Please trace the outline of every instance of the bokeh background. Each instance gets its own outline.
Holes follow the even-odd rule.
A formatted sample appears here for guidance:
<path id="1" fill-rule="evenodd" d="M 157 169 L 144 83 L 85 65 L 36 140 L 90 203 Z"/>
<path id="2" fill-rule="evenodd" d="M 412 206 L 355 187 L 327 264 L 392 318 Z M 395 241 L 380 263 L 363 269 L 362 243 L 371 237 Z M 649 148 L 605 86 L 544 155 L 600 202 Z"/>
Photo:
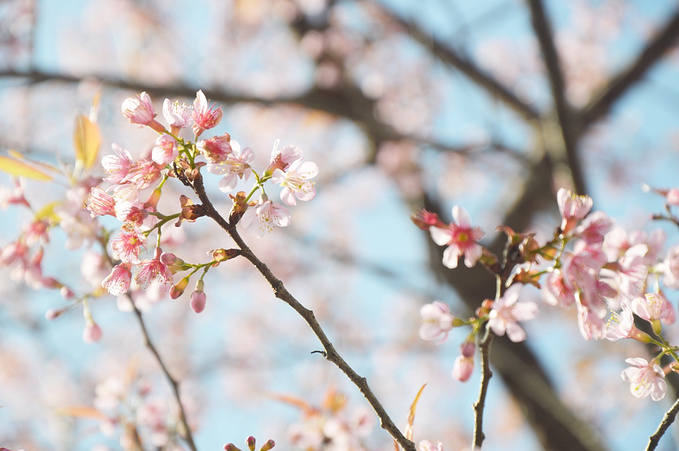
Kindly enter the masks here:
<path id="1" fill-rule="evenodd" d="M 454 330 L 446 343 L 437 346 L 418 339 L 419 307 L 438 298 L 465 316 L 494 292 L 494 279 L 481 268 L 449 270 L 440 265 L 441 252 L 408 218 L 423 205 L 449 220 L 452 205 L 463 206 L 487 233 L 483 243 L 501 251 L 500 223 L 547 238 L 559 223 L 554 193 L 560 186 L 593 196 L 596 209 L 605 211 L 627 230 L 654 230 L 651 214 L 662 210 L 662 198 L 641 191 L 643 183 L 658 187 L 677 186 L 678 153 L 679 2 L 668 0 L 525 0 L 343 0 L 5 0 L 0 2 L 0 151 L 16 150 L 34 159 L 68 167 L 74 165 L 73 123 L 76 113 L 87 113 L 99 92 L 98 120 L 103 139 L 100 155 L 108 154 L 114 141 L 140 156 L 153 145 L 155 133 L 129 124 L 119 112 L 123 99 L 146 90 L 159 110 L 164 97 L 191 102 L 198 88 L 224 108 L 224 118 L 214 134 L 226 132 L 257 155 L 256 169 L 266 166 L 274 140 L 297 145 L 320 167 L 315 200 L 292 208 L 292 224 L 261 239 L 244 230 L 245 239 L 302 303 L 313 310 L 338 349 L 369 382 L 396 423 L 405 426 L 408 409 L 421 385 L 427 383 L 417 409 L 415 440 L 442 440 L 447 451 L 469 448 L 479 371 L 465 384 L 451 378 L 452 365 L 467 331 Z M 262 441 L 273 437 L 281 450 L 302 449 L 293 443 L 295 431 L 308 430 L 303 407 L 316 406 L 323 414 L 355 426 L 358 417 L 371 420 L 355 430 L 355 443 L 316 445 L 310 449 L 394 449 L 358 392 L 337 369 L 315 353 L 321 347 L 299 316 L 278 300 L 253 268 L 235 259 L 210 272 L 206 280 L 207 309 L 197 316 L 189 307 L 188 295 L 156 304 L 144 313 L 151 336 L 181 384 L 199 450 L 213 450 L 253 435 Z M 78 305 L 51 322 L 44 312 L 68 304 L 54 291 L 30 290 L 9 266 L 0 271 L 0 447 L 33 450 L 120 449 L 120 429 L 109 430 L 93 415 L 72 416 L 77 407 L 92 406 L 106 382 L 133 380 L 162 411 L 172 404 L 169 388 L 143 343 L 137 322 L 108 295 L 91 301 L 92 314 L 105 333 L 97 344 L 82 343 L 83 317 Z M 641 449 L 676 395 L 671 392 L 663 402 L 634 399 L 620 377 L 625 357 L 646 355 L 635 343 L 585 342 L 578 331 L 575 313 L 542 305 L 538 319 L 526 325 L 529 339 L 524 345 L 495 340 L 494 371 L 486 414 L 486 449 Z M 65 250 L 65 234 L 55 228 L 45 249 L 44 270 L 84 293 L 91 288 L 81 271 L 91 275 L 94 246 Z M 186 261 L 205 262 L 207 250 L 232 245 L 227 236 L 206 220 L 181 226 L 174 251 Z M 15 240 L 31 213 L 11 205 L 0 212 L 0 248 Z M 68 180 L 57 186 L 27 181 L 27 197 L 36 208 L 65 196 Z M 205 175 L 208 192 L 225 213 L 230 200 L 217 190 L 218 177 Z M 183 186 L 168 187 L 159 210 L 175 212 Z M 333 413 L 323 409 L 329 393 L 342 393 L 347 403 Z M 659 448 L 676 449 L 675 437 L 668 433 Z M 668 227 L 668 245 L 676 242 L 676 232 Z M 537 290 L 524 294 L 540 303 Z M 668 292 L 676 307 L 677 292 Z"/>

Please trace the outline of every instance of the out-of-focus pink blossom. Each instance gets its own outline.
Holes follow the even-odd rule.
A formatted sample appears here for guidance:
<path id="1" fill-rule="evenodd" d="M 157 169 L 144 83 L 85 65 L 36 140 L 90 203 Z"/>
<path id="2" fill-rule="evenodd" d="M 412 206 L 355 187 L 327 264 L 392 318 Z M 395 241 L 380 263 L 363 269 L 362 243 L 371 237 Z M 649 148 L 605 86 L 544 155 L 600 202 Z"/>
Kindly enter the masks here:
<path id="1" fill-rule="evenodd" d="M 564 188 L 559 188 L 557 195 L 557 200 L 562 219 L 561 229 L 562 233 L 567 234 L 575 227 L 577 223 L 587 215 L 593 206 L 593 201 L 591 197 L 587 196 L 577 195 Z"/>
<path id="2" fill-rule="evenodd" d="M 231 151 L 225 160 L 219 163 L 209 163 L 207 167 L 208 172 L 219 175 L 226 174 L 219 182 L 218 186 L 221 192 L 229 192 L 235 188 L 239 179 L 247 181 L 252 173 L 251 165 L 255 158 L 254 152 L 248 147 L 241 150 L 240 144 L 234 140 L 230 140 Z"/>
<path id="3" fill-rule="evenodd" d="M 440 301 L 434 301 L 433 303 L 422 306 L 420 310 L 420 314 L 422 318 L 422 323 L 419 330 L 419 335 L 422 340 L 438 340 L 438 344 L 444 342 L 447 338 L 449 332 L 453 326 L 453 322 L 455 318 L 450 312 L 448 305 Z"/>
<path id="4" fill-rule="evenodd" d="M 593 339 L 598 340 L 605 338 L 606 334 L 606 324 L 602 316 L 598 313 L 593 311 L 589 306 L 584 304 L 579 299 L 577 303 L 578 311 L 578 323 L 581 334 L 585 340 L 589 340 Z"/>
<path id="5" fill-rule="evenodd" d="M 111 295 L 118 296 L 128 291 L 131 283 L 131 263 L 121 263 L 113 268 L 110 274 L 101 282 L 101 286 L 108 291 Z"/>
<path id="6" fill-rule="evenodd" d="M 673 324 L 675 320 L 675 313 L 673 308 L 669 301 L 661 294 L 657 293 L 645 293 L 643 297 L 638 297 L 632 300 L 631 309 L 636 315 L 652 324 L 655 333 L 659 333 L 661 329 L 660 320 L 662 320 L 667 324 Z"/>
<path id="7" fill-rule="evenodd" d="M 49 228 L 49 224 L 47 220 L 43 219 L 36 219 L 26 224 L 22 230 L 22 234 L 27 245 L 32 246 L 36 244 L 47 244 L 49 241 L 49 236 L 48 232 Z"/>
<path id="8" fill-rule="evenodd" d="M 177 142 L 173 137 L 166 134 L 161 134 L 156 140 L 155 145 L 152 149 L 152 161 L 161 166 L 165 166 L 173 161 L 177 158 L 178 154 Z"/>
<path id="9" fill-rule="evenodd" d="M 442 246 L 447 246 L 443 255 L 443 265 L 452 269 L 457 267 L 460 256 L 465 255 L 465 265 L 470 268 L 474 266 L 483 253 L 482 247 L 477 243 L 485 234 L 480 228 L 471 226 L 471 221 L 467 211 L 457 205 L 452 208 L 452 214 L 454 222 L 449 225 L 445 228 L 439 227 L 431 227 L 430 230 L 431 237 L 436 244 Z"/>
<path id="10" fill-rule="evenodd" d="M 246 227 L 255 222 L 257 223 L 256 232 L 257 236 L 261 237 L 270 232 L 276 227 L 285 227 L 289 225 L 291 221 L 291 217 L 289 211 L 284 207 L 269 200 L 266 200 L 253 207 L 248 208 L 243 215 L 240 222 Z"/>
<path id="11" fill-rule="evenodd" d="M 613 220 L 607 216 L 604 212 L 597 211 L 586 217 L 580 225 L 575 228 L 575 235 L 580 237 L 589 245 L 601 245 L 604 240 L 605 234 L 609 232 L 613 225 Z"/>
<path id="12" fill-rule="evenodd" d="M 218 125 L 221 120 L 223 113 L 222 109 L 215 106 L 216 105 L 209 106 L 206 98 L 202 90 L 199 90 L 193 103 L 194 107 L 192 114 L 193 122 L 193 130 L 196 138 L 201 135 L 203 131 L 210 129 Z"/>
<path id="13" fill-rule="evenodd" d="M 679 246 L 673 246 L 668 252 L 663 264 L 663 276 L 664 274 L 663 282 L 667 287 L 675 289 L 679 288 Z"/>
<path id="14" fill-rule="evenodd" d="M 83 333 L 83 339 L 86 343 L 90 343 L 98 341 L 103 335 L 102 331 L 98 324 L 91 320 L 86 322 L 86 326 Z"/>
<path id="15" fill-rule="evenodd" d="M 210 164 L 218 164 L 225 161 L 232 151 L 230 134 L 226 133 L 225 134 L 198 141 L 196 145 L 197 148 Z"/>
<path id="16" fill-rule="evenodd" d="M 517 303 L 522 286 L 518 284 L 509 287 L 502 296 L 495 301 L 492 309 L 489 314 L 489 319 L 488 324 L 491 329 L 496 335 L 501 336 L 506 333 L 510 340 L 514 342 L 519 342 L 526 339 L 526 334 L 524 330 L 518 323 L 520 321 L 525 321 L 533 319 L 538 314 L 538 305 L 532 302 L 525 302 Z"/>
<path id="17" fill-rule="evenodd" d="M 642 358 L 629 358 L 625 361 L 632 366 L 624 370 L 621 375 L 623 380 L 630 383 L 630 390 L 633 396 L 640 398 L 644 398 L 650 395 L 654 401 L 660 401 L 665 395 L 667 387 L 665 379 L 665 375 L 661 367 L 653 362 L 648 362 Z"/>
<path id="18" fill-rule="evenodd" d="M 418 451 L 444 451 L 443 445 L 442 442 L 431 442 L 427 440 L 422 440 L 418 445 Z"/>
<path id="19" fill-rule="evenodd" d="M 13 188 L 9 188 L 4 186 L 0 186 L 0 209 L 6 209 L 9 205 L 13 205 L 15 204 L 19 205 L 30 206 L 24 195 L 24 185 L 22 179 L 14 178 L 13 181 Z"/>
<path id="20" fill-rule="evenodd" d="M 667 203 L 674 206 L 679 206 L 679 188 L 670 188 L 665 195 Z"/>
<path id="21" fill-rule="evenodd" d="M 562 272 L 558 270 L 554 270 L 547 275 L 542 285 L 542 293 L 544 301 L 551 305 L 556 306 L 558 305 L 565 308 L 568 307 L 574 303 L 576 298 L 574 289 L 570 285 L 565 283 Z"/>
<path id="22" fill-rule="evenodd" d="M 297 160 L 285 171 L 277 169 L 273 172 L 272 181 L 280 185 L 283 189 L 280 194 L 281 200 L 287 205 L 293 206 L 296 205 L 296 198 L 303 201 L 308 201 L 314 199 L 316 192 L 314 182 L 308 181 L 317 175 L 319 171 L 318 167 L 315 162 Z"/>

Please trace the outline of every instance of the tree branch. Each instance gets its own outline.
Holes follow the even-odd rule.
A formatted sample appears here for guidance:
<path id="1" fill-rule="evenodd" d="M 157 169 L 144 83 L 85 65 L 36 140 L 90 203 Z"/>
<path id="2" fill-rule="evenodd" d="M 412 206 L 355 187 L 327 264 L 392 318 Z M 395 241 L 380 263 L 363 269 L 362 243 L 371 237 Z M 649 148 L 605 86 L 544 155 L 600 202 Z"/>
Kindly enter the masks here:
<path id="1" fill-rule="evenodd" d="M 403 19 L 376 2 L 370 2 L 372 6 L 379 8 L 388 17 L 403 28 L 405 33 L 426 48 L 441 61 L 455 68 L 464 74 L 472 81 L 486 90 L 488 94 L 498 99 L 526 120 L 531 121 L 539 118 L 540 113 L 528 104 L 522 101 L 512 93 L 510 89 L 503 85 L 489 74 L 477 66 L 465 56 L 461 55 L 439 40 L 426 33 L 423 29 L 413 22 Z"/>
<path id="2" fill-rule="evenodd" d="M 552 28 L 541 0 L 529 0 L 533 28 L 543 56 L 544 65 L 547 72 L 559 126 L 566 161 L 569 168 L 575 190 L 581 194 L 587 194 L 587 189 L 577 153 L 578 128 L 577 117 L 565 96 L 565 86 L 558 54 L 554 42 Z"/>
<path id="3" fill-rule="evenodd" d="M 242 252 L 241 256 L 248 260 L 270 284 L 275 296 L 290 306 L 302 317 L 321 343 L 324 349 L 323 354 L 326 359 L 337 366 L 356 386 L 366 399 L 376 413 L 380 420 L 381 427 L 387 431 L 402 448 L 408 451 L 416 451 L 414 443 L 406 438 L 397 427 L 371 389 L 366 378 L 358 375 L 336 350 L 316 318 L 312 310 L 306 308 L 286 289 L 282 281 L 275 276 L 267 266 L 252 251 L 239 234 L 235 224 L 231 224 L 219 214 L 209 199 L 205 191 L 201 174 L 197 172 L 193 184 L 194 190 L 205 209 L 206 215 L 217 222 L 229 235 L 235 242 Z"/>
<path id="4" fill-rule="evenodd" d="M 646 450 L 651 451 L 655 450 L 661 438 L 669 427 L 674 421 L 679 410 L 679 399 L 677 399 L 670 409 L 666 413 L 663 418 L 658 428 L 654 434 L 650 436 L 648 444 Z"/>
<path id="5" fill-rule="evenodd" d="M 641 50 L 636 59 L 609 82 L 582 110 L 582 128 L 583 132 L 595 122 L 607 115 L 614 104 L 628 91 L 631 86 L 642 78 L 649 70 L 676 42 L 679 35 L 679 10 L 677 10 L 659 33 Z"/>
<path id="6" fill-rule="evenodd" d="M 490 380 L 493 374 L 490 368 L 490 348 L 493 338 L 487 323 L 485 332 L 480 342 L 480 351 L 482 359 L 481 364 L 481 379 L 478 399 L 473 406 L 475 414 L 473 440 L 472 449 L 481 449 L 485 436 L 483 432 L 483 414 L 485 406 L 485 401 Z"/>

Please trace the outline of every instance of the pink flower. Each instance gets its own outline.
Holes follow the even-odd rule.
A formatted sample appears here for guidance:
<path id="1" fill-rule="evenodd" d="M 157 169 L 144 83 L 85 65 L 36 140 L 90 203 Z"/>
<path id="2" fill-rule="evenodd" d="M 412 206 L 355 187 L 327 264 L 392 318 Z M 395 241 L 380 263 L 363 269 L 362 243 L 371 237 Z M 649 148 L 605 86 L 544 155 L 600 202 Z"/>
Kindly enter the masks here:
<path id="1" fill-rule="evenodd" d="M 628 302 L 624 301 L 622 304 L 622 313 L 620 314 L 613 312 L 606 325 L 606 331 L 605 338 L 611 341 L 616 341 L 625 338 L 633 338 L 643 342 L 649 342 L 650 338 L 647 334 L 637 328 L 634 324 L 634 316 Z"/>
<path id="2" fill-rule="evenodd" d="M 304 162 L 300 159 L 292 163 L 286 171 L 277 168 L 273 173 L 272 181 L 279 184 L 283 189 L 280 194 L 281 200 L 287 205 L 293 206 L 296 205 L 296 198 L 303 201 L 308 201 L 314 198 L 316 193 L 314 183 L 309 181 L 317 175 L 319 170 L 315 162 Z"/>
<path id="3" fill-rule="evenodd" d="M 302 158 L 302 151 L 299 147 L 292 145 L 287 145 L 281 149 L 278 149 L 280 139 L 274 142 L 269 167 L 265 170 L 264 174 L 272 174 L 277 168 L 285 172 L 293 163 Z"/>
<path id="4" fill-rule="evenodd" d="M 452 376 L 453 378 L 462 382 L 466 382 L 470 377 L 473 372 L 474 364 L 473 357 L 466 357 L 462 355 L 459 355 L 454 362 L 454 366 L 452 372 Z"/>
<path id="5" fill-rule="evenodd" d="M 31 246 L 35 244 L 47 244 L 49 241 L 49 224 L 47 220 L 38 220 L 36 219 L 26 224 L 22 230 L 22 234 L 27 245 Z"/>
<path id="6" fill-rule="evenodd" d="M 115 184 L 120 184 L 125 180 L 129 172 L 134 165 L 134 161 L 129 151 L 117 144 L 113 142 L 112 147 L 115 155 L 107 155 L 103 157 L 101 163 L 105 172 L 109 174 L 105 180 Z"/>
<path id="7" fill-rule="evenodd" d="M 232 151 L 230 134 L 226 133 L 222 135 L 209 138 L 205 140 L 201 140 L 196 143 L 196 147 L 209 163 L 213 164 L 217 164 L 225 161 Z"/>
<path id="8" fill-rule="evenodd" d="M 606 324 L 603 320 L 603 316 L 595 312 L 593 312 L 589 306 L 583 304 L 578 300 L 577 306 L 578 310 L 578 323 L 581 334 L 585 340 L 589 340 L 593 339 L 598 340 L 605 338 L 606 334 Z"/>
<path id="9" fill-rule="evenodd" d="M 22 180 L 23 179 L 15 178 L 13 180 L 14 188 L 8 188 L 4 186 L 0 186 L 0 209 L 4 209 L 11 205 L 20 204 L 18 205 L 30 206 L 24 195 L 24 184 Z"/>
<path id="10" fill-rule="evenodd" d="M 668 189 L 665 195 L 667 203 L 674 206 L 679 206 L 679 188 L 671 188 L 669 189 Z"/>
<path id="11" fill-rule="evenodd" d="M 266 200 L 253 207 L 248 208 L 241 219 L 241 223 L 247 228 L 256 218 L 258 226 L 256 233 L 260 237 L 274 230 L 274 226 L 281 227 L 285 227 L 290 224 L 291 218 L 289 211 L 284 207 L 269 200 Z"/>
<path id="12" fill-rule="evenodd" d="M 164 127 L 159 123 L 155 119 L 156 114 L 153 107 L 150 96 L 145 92 L 142 93 L 123 101 L 121 109 L 124 116 L 132 123 L 150 127 L 157 131 L 161 132 L 164 131 Z"/>
<path id="13" fill-rule="evenodd" d="M 91 188 L 90 194 L 87 200 L 85 208 L 90 212 L 91 217 L 110 215 L 115 216 L 115 199 L 99 187 L 98 186 Z"/>
<path id="14" fill-rule="evenodd" d="M 161 166 L 165 166 L 175 160 L 178 156 L 178 152 L 176 140 L 171 136 L 164 134 L 158 137 L 152 150 L 152 161 Z"/>
<path id="15" fill-rule="evenodd" d="M 440 301 L 434 301 L 433 303 L 422 306 L 420 312 L 422 319 L 422 323 L 419 330 L 419 335 L 422 340 L 438 340 L 438 344 L 444 342 L 453 326 L 453 322 L 455 318 L 450 312 L 449 307 L 444 303 Z"/>
<path id="16" fill-rule="evenodd" d="M 131 263 L 121 263 L 113 268 L 110 274 L 101 282 L 101 286 L 108 291 L 111 295 L 118 296 L 128 291 L 131 283 Z"/>
<path id="17" fill-rule="evenodd" d="M 501 336 L 506 333 L 510 340 L 514 342 L 519 342 L 526 339 L 526 334 L 524 330 L 518 323 L 518 321 L 526 321 L 532 319 L 537 315 L 538 307 L 534 302 L 527 302 L 517 303 L 520 291 L 522 286 L 518 284 L 509 287 L 501 297 L 496 300 L 490 313 L 488 324 L 491 329 L 496 335 Z"/>
<path id="18" fill-rule="evenodd" d="M 138 229 L 131 224 L 124 224 L 119 235 L 115 238 L 111 240 L 111 244 L 114 258 L 118 259 L 125 263 L 130 263 L 135 264 L 139 263 L 139 259 L 140 247 L 145 246 L 146 238 Z"/>
<path id="19" fill-rule="evenodd" d="M 679 246 L 674 246 L 669 250 L 667 255 L 663 263 L 664 277 L 664 283 L 667 287 L 675 289 L 679 288 Z"/>
<path id="20" fill-rule="evenodd" d="M 209 163 L 207 167 L 208 172 L 219 175 L 226 174 L 219 182 L 219 189 L 223 192 L 229 192 L 235 188 L 239 179 L 248 180 L 252 172 L 251 164 L 255 158 L 254 152 L 248 147 L 241 150 L 240 144 L 234 140 L 230 141 L 231 152 L 224 161 L 217 163 Z"/>
<path id="21" fill-rule="evenodd" d="M 465 265 L 470 268 L 474 266 L 483 253 L 482 247 L 476 242 L 486 234 L 479 227 L 471 227 L 471 221 L 467 211 L 457 205 L 452 208 L 452 214 L 454 221 L 447 228 L 435 227 L 430 227 L 430 233 L 433 240 L 439 246 L 448 246 L 445 250 L 443 256 L 443 265 L 452 269 L 457 267 L 459 257 L 465 254 Z"/>
<path id="22" fill-rule="evenodd" d="M 419 443 L 418 447 L 418 451 L 444 451 L 443 445 L 442 442 L 431 442 L 427 440 L 424 440 Z"/>
<path id="23" fill-rule="evenodd" d="M 159 300 L 167 294 L 173 284 L 173 276 L 171 270 L 159 260 L 162 253 L 161 248 L 156 248 L 154 254 L 154 258 L 149 260 L 145 260 L 141 262 L 140 269 L 136 276 L 136 280 L 140 285 L 142 289 L 146 289 L 150 293 L 154 300 Z"/>
<path id="24" fill-rule="evenodd" d="M 613 225 L 613 220 L 607 216 L 604 212 L 596 211 L 587 217 L 575 230 L 575 235 L 580 237 L 589 245 L 599 245 L 603 243 L 605 234 L 609 232 Z"/>
<path id="25" fill-rule="evenodd" d="M 659 334 L 661 327 L 658 321 L 663 320 L 667 324 L 673 324 L 675 320 L 675 313 L 673 307 L 665 297 L 660 294 L 652 293 L 647 293 L 642 297 L 638 297 L 632 300 L 631 308 L 634 313 L 641 318 L 652 323 L 655 332 Z"/>
<path id="26" fill-rule="evenodd" d="M 223 113 L 222 108 L 216 108 L 214 104 L 210 107 L 202 90 L 199 90 L 193 103 L 194 107 L 192 114 L 193 122 L 193 129 L 196 139 L 205 130 L 215 127 L 221 120 Z"/>
<path id="27" fill-rule="evenodd" d="M 591 197 L 587 196 L 576 195 L 564 188 L 560 188 L 557 194 L 557 200 L 562 219 L 561 230 L 564 235 L 574 228 L 578 221 L 584 218 L 590 211 L 593 205 L 593 201 Z"/>
<path id="28" fill-rule="evenodd" d="M 575 302 L 575 290 L 570 285 L 565 283 L 562 272 L 558 270 L 555 270 L 547 275 L 542 287 L 543 299 L 549 304 L 555 306 L 568 307 Z"/>
<path id="29" fill-rule="evenodd" d="M 125 200 L 121 200 L 115 204 L 115 216 L 119 221 L 133 224 L 139 228 L 143 222 L 148 216 L 148 211 L 142 207 L 138 202 L 130 202 Z"/>
<path id="30" fill-rule="evenodd" d="M 181 104 L 177 101 L 173 102 L 166 98 L 163 103 L 163 115 L 166 121 L 171 128 L 172 133 L 176 135 L 179 130 L 189 125 L 192 120 L 192 106 L 182 103 Z"/>
<path id="31" fill-rule="evenodd" d="M 652 362 L 648 362 L 642 358 L 629 358 L 625 361 L 632 366 L 624 370 L 621 374 L 623 381 L 631 383 L 630 390 L 632 395 L 638 398 L 644 398 L 650 395 L 654 401 L 659 401 L 664 397 L 667 387 L 665 379 L 665 374 L 660 366 Z"/>

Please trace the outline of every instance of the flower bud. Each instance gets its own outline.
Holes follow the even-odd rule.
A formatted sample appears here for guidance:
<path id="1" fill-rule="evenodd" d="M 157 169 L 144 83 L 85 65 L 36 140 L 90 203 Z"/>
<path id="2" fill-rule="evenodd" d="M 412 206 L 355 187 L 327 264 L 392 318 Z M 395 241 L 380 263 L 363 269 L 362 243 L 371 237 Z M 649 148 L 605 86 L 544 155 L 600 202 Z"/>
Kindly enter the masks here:
<path id="1" fill-rule="evenodd" d="M 222 262 L 233 258 L 237 256 L 241 255 L 241 251 L 238 249 L 228 249 L 219 248 L 221 249 L 216 249 L 209 252 L 208 253 L 216 263 L 212 266 L 218 266 L 218 264 Z"/>
<path id="2" fill-rule="evenodd" d="M 103 334 L 101 328 L 92 320 L 88 320 L 85 329 L 83 333 L 83 340 L 87 343 L 91 343 L 97 341 L 101 338 Z"/>
<path id="3" fill-rule="evenodd" d="M 274 440 L 270 439 L 261 447 L 260 451 L 268 451 L 275 447 L 275 443 Z"/>
<path id="4" fill-rule="evenodd" d="M 204 284 L 203 280 L 201 279 L 197 281 L 195 291 L 191 294 L 190 305 L 195 313 L 200 313 L 204 310 L 206 303 L 206 295 L 203 290 Z"/>
<path id="5" fill-rule="evenodd" d="M 224 445 L 224 450 L 227 451 L 242 451 L 238 447 L 231 443 L 227 443 L 229 444 Z"/>
<path id="6" fill-rule="evenodd" d="M 256 444 L 256 440 L 253 436 L 249 436 L 246 440 L 246 444 L 251 451 L 254 451 L 255 449 Z"/>
<path id="7" fill-rule="evenodd" d="M 190 276 L 185 276 L 187 277 L 182 278 L 179 282 L 172 286 L 170 290 L 170 296 L 172 299 L 176 299 L 181 296 L 184 292 L 189 282 Z"/>

